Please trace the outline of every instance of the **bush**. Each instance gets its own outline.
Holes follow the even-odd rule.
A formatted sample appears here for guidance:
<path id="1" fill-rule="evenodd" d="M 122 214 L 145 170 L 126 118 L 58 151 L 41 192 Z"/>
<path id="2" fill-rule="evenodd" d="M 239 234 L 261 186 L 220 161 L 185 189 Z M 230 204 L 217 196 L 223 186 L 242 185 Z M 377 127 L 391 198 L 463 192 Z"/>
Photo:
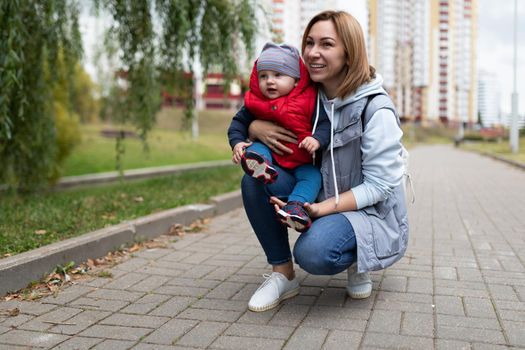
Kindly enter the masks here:
<path id="1" fill-rule="evenodd" d="M 55 102 L 54 105 L 54 118 L 56 134 L 56 149 L 55 160 L 49 181 L 54 184 L 60 177 L 62 173 L 62 166 L 65 160 L 71 153 L 75 146 L 81 142 L 81 135 L 79 127 L 79 118 L 77 114 L 73 112 L 69 112 L 61 103 Z"/>

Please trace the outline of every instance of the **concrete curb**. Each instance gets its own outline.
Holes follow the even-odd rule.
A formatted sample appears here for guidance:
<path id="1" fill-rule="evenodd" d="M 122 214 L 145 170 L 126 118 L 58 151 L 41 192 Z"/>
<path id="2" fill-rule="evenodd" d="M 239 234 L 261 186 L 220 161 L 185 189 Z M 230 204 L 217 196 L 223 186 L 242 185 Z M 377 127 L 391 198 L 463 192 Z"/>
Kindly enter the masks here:
<path id="1" fill-rule="evenodd" d="M 219 161 L 214 161 L 202 162 L 172 166 L 166 166 L 145 168 L 129 170 L 124 171 L 123 178 L 127 180 L 150 178 L 154 177 L 170 175 L 195 170 L 199 170 L 218 167 L 233 166 L 234 164 L 229 160 L 221 160 Z M 116 171 L 108 172 L 75 176 L 63 177 L 54 187 L 54 189 L 63 189 L 86 185 L 90 185 L 114 182 L 121 180 L 119 173 Z"/>
<path id="2" fill-rule="evenodd" d="M 106 228 L 84 234 L 79 236 L 0 260 L 0 295 L 26 287 L 31 282 L 39 279 L 51 272 L 58 265 L 64 265 L 71 261 L 78 263 L 85 261 L 89 258 L 98 258 L 104 256 L 109 252 L 116 250 L 124 244 L 130 244 L 140 239 L 150 239 L 168 232 L 169 228 L 176 223 L 187 225 L 200 218 L 207 218 L 225 213 L 238 207 L 242 206 L 241 192 L 240 190 L 210 198 L 212 204 L 194 204 L 176 208 L 153 214 Z"/>
<path id="3" fill-rule="evenodd" d="M 521 163 L 521 162 L 509 159 L 502 156 L 497 155 L 486 152 L 479 152 L 481 155 L 486 156 L 491 158 L 508 164 L 514 166 L 523 170 L 525 170 L 525 163 Z"/>

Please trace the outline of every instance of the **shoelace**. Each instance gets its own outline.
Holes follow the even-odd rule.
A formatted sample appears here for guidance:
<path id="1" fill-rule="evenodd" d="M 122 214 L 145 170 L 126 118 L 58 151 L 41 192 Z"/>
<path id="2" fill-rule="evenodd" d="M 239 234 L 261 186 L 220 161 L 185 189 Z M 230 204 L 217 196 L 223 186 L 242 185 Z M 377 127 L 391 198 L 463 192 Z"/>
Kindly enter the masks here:
<path id="1" fill-rule="evenodd" d="M 265 279 L 265 280 L 259 287 L 256 291 L 256 292 L 263 288 L 264 287 L 269 283 L 272 281 L 272 275 L 274 274 L 269 274 L 265 273 L 262 275 Z"/>

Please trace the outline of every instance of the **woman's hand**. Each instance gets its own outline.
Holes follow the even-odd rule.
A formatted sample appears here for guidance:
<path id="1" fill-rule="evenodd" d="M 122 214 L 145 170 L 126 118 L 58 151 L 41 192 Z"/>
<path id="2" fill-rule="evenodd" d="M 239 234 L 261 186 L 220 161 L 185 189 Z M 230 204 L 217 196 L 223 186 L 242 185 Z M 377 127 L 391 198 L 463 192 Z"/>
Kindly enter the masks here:
<path id="1" fill-rule="evenodd" d="M 236 144 L 233 149 L 232 162 L 236 164 L 239 164 L 241 160 L 243 154 L 245 150 L 245 148 L 251 145 L 251 142 L 240 142 Z"/>
<path id="2" fill-rule="evenodd" d="M 282 156 L 285 153 L 294 153 L 291 149 L 285 146 L 282 142 L 297 143 L 297 138 L 294 133 L 282 127 L 270 122 L 261 120 L 254 120 L 249 127 L 249 136 L 251 140 L 258 139 L 271 149 L 271 151 Z"/>

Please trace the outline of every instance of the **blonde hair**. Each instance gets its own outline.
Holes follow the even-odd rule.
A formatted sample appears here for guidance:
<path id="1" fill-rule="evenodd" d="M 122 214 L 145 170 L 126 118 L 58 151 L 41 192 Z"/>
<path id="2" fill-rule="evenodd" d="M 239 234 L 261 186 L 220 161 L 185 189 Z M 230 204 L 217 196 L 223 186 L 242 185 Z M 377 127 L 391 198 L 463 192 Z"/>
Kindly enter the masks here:
<path id="1" fill-rule="evenodd" d="M 311 19 L 306 28 L 303 35 L 301 48 L 303 55 L 306 46 L 308 35 L 314 24 L 320 21 L 325 21 L 330 20 L 333 24 L 338 35 L 341 40 L 346 55 L 346 75 L 341 85 L 337 91 L 336 96 L 343 98 L 350 95 L 355 92 L 357 88 L 375 78 L 375 68 L 369 65 L 366 50 L 364 35 L 361 27 L 359 23 L 353 16 L 346 12 L 342 11 L 325 11 L 318 14 Z"/>

